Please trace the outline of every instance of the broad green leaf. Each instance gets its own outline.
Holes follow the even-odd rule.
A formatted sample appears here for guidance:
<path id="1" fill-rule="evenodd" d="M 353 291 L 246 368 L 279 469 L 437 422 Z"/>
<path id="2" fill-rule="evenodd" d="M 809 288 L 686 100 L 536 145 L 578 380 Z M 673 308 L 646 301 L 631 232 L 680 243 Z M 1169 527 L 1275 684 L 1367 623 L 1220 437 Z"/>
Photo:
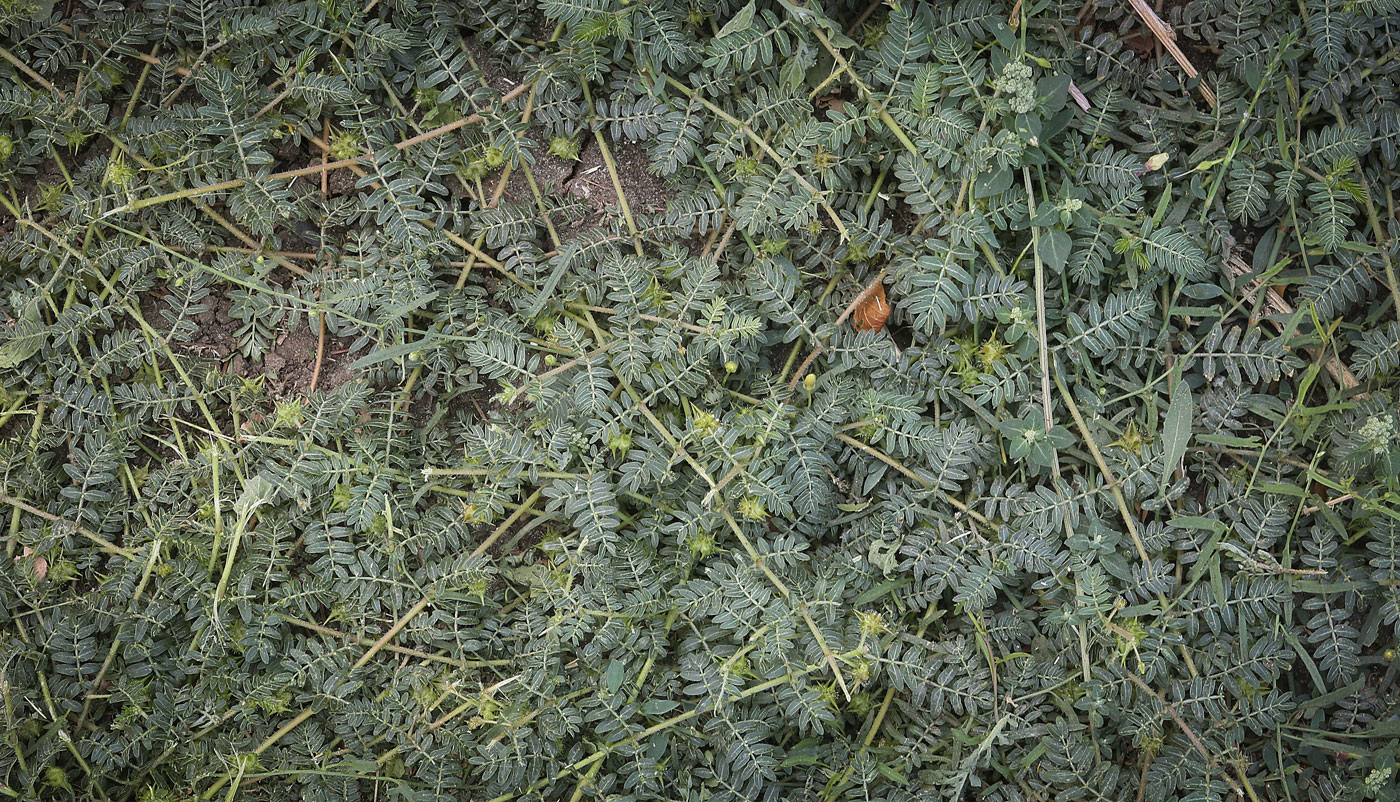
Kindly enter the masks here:
<path id="1" fill-rule="evenodd" d="M 747 30 L 752 26 L 756 8 L 755 0 L 750 0 L 750 2 L 725 24 L 719 31 L 716 38 L 721 38 Z"/>
<path id="2" fill-rule="evenodd" d="M 655 716 L 664 714 L 678 707 L 681 703 L 677 700 L 671 699 L 655 699 L 642 704 L 639 709 L 642 714 Z"/>
<path id="3" fill-rule="evenodd" d="M 815 739 L 808 739 L 800 742 L 790 749 L 781 764 L 782 767 L 805 766 L 815 765 L 821 761 L 821 742 Z"/>
<path id="4" fill-rule="evenodd" d="M 245 483 L 242 492 L 234 505 L 235 513 L 241 518 L 248 518 L 258 508 L 271 501 L 277 491 L 277 485 L 260 474 L 249 478 Z"/>
<path id="5" fill-rule="evenodd" d="M 605 670 L 605 683 L 609 694 L 616 694 L 621 687 L 625 678 L 626 662 L 620 659 L 611 660 Z"/>
<path id="6" fill-rule="evenodd" d="M 908 584 L 911 580 L 906 578 L 898 579 L 888 580 L 871 588 L 856 598 L 853 603 L 857 605 L 868 604 L 879 599 Z"/>
<path id="7" fill-rule="evenodd" d="M 1175 528 L 1209 531 L 1219 534 L 1228 530 L 1228 526 L 1216 519 L 1202 516 L 1191 516 L 1176 516 L 1170 520 L 1169 525 Z"/>
<path id="8" fill-rule="evenodd" d="M 1070 75 L 1052 75 L 1041 78 L 1037 83 L 1036 92 L 1038 97 L 1042 99 L 1044 110 L 1047 114 L 1054 114 L 1064 107 L 1067 99 L 1071 79 Z"/>
<path id="9" fill-rule="evenodd" d="M 1041 258 L 1046 267 L 1057 273 L 1063 270 L 1071 252 L 1072 246 L 1072 239 L 1066 232 L 1055 229 L 1047 229 L 1042 231 L 1039 239 Z"/>
<path id="10" fill-rule="evenodd" d="M 35 354 L 41 348 L 45 338 L 45 332 L 40 312 L 40 299 L 36 296 L 25 303 L 18 321 L 9 330 L 0 330 L 0 335 L 5 339 L 0 345 L 0 370 L 16 367 Z"/>
<path id="11" fill-rule="evenodd" d="M 1182 461 L 1191 437 L 1192 419 L 1195 407 L 1190 388 L 1185 379 L 1178 379 L 1172 394 L 1164 423 L 1162 436 L 1164 449 L 1161 483 L 1167 485 L 1172 474 Z"/>
<path id="12" fill-rule="evenodd" d="M 974 198 L 988 198 L 1004 191 L 1011 185 L 1014 174 L 1012 170 L 1008 169 L 978 174 L 974 181 Z"/>

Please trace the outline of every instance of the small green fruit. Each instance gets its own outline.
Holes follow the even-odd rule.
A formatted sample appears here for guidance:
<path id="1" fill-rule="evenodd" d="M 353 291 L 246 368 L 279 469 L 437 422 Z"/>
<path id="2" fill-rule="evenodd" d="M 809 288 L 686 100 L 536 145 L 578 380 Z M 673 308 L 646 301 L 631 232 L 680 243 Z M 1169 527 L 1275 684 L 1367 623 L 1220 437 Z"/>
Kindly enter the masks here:
<path id="1" fill-rule="evenodd" d="M 762 500 L 753 496 L 747 496 L 739 502 L 739 511 L 742 517 L 751 520 L 761 520 L 767 517 L 767 513 L 766 506 Z"/>
<path id="2" fill-rule="evenodd" d="M 577 140 L 563 136 L 556 136 L 551 139 L 548 150 L 549 154 L 560 159 L 578 161 L 580 157 L 580 146 Z"/>
<path id="3" fill-rule="evenodd" d="M 336 160 L 343 160 L 353 158 L 361 152 L 361 146 L 358 138 L 355 134 L 348 132 L 339 132 L 331 138 L 329 151 Z"/>
<path id="4" fill-rule="evenodd" d="M 607 446 L 615 455 L 624 455 L 630 450 L 632 442 L 631 434 L 628 432 L 623 432 L 614 435 L 607 440 Z"/>

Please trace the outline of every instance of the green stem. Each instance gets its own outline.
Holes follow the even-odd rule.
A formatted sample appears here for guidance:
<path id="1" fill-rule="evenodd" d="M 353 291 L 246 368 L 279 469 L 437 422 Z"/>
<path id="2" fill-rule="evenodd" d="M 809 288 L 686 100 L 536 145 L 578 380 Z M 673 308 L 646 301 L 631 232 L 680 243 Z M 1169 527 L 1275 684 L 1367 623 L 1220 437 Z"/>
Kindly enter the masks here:
<path id="1" fill-rule="evenodd" d="M 1150 566 L 1150 559 L 1138 530 L 1136 520 L 1128 506 L 1119 484 L 1115 479 L 1090 432 L 1077 406 L 1059 374 L 1055 372 L 1053 376 L 1055 384 L 1073 417 L 1077 427 L 1105 481 L 1114 497 L 1117 507 L 1134 543 L 1135 547 L 1144 566 Z M 1162 594 L 1158 594 L 1165 611 L 1165 599 Z"/>
<path id="2" fill-rule="evenodd" d="M 587 82 L 581 82 L 585 103 L 589 110 L 591 124 L 594 125 L 593 132 L 611 179 L 625 222 L 632 237 L 635 251 L 638 256 L 644 255 L 639 234 L 621 183 L 616 164 L 601 128 L 596 126 L 596 115 Z M 555 246 L 559 247 L 559 241 L 555 238 Z"/>
<path id="3" fill-rule="evenodd" d="M 231 538 L 223 569 L 216 586 L 212 600 L 213 618 L 217 626 L 219 620 L 219 605 L 231 576 L 241 542 L 246 531 L 247 525 L 251 517 L 251 513 L 246 513 L 240 517 Z"/>
<path id="4" fill-rule="evenodd" d="M 122 117 L 117 127 L 118 131 L 124 130 L 130 119 L 153 66 L 152 61 L 145 61 Z M 151 59 L 155 59 L 160 50 L 160 44 L 156 43 L 150 55 Z"/>
<path id="5" fill-rule="evenodd" d="M 887 464 L 928 490 L 938 491 L 938 488 L 900 462 L 869 445 L 839 432 L 833 432 L 833 436 L 839 440 L 859 449 Z M 991 523 L 987 518 L 964 502 L 943 492 L 939 497 L 974 520 L 986 526 L 991 527 Z"/>
<path id="6" fill-rule="evenodd" d="M 474 549 L 471 556 L 476 556 L 481 554 L 491 547 L 498 538 L 527 513 L 542 494 L 542 490 L 536 489 L 529 497 L 484 540 Z"/>
<path id="7" fill-rule="evenodd" d="M 50 522 L 67 528 L 71 531 L 84 537 L 97 545 L 102 551 L 131 559 L 135 559 L 136 553 L 128 549 L 123 548 L 75 523 L 71 522 L 33 506 L 22 500 L 0 492 L 0 502 L 29 513 Z"/>
<path id="8" fill-rule="evenodd" d="M 698 707 L 676 715 L 640 732 L 607 745 L 561 770 L 554 775 L 540 780 L 519 792 L 514 792 L 495 797 L 488 802 L 507 802 L 519 796 L 530 794 L 570 774 L 579 772 L 606 758 L 610 754 L 618 749 L 638 744 L 654 735 L 698 716 L 703 711 Z M 825 666 L 825 660 L 753 686 L 740 693 L 730 701 L 741 701 L 785 684 L 819 670 Z"/>
<path id="9" fill-rule="evenodd" d="M 875 109 L 879 118 L 891 131 L 904 148 L 920 160 L 924 161 L 923 154 L 888 112 L 883 104 L 874 94 L 849 64 L 840 50 L 833 45 L 817 25 L 810 24 L 806 27 L 814 34 L 839 66 L 850 76 L 863 96 Z"/>
<path id="10" fill-rule="evenodd" d="M 1032 247 L 1037 318 L 1037 347 L 1039 363 L 1043 422 L 1047 434 L 1054 426 L 1053 407 L 1050 392 L 1050 371 L 1048 353 L 1048 337 L 1046 320 L 1045 277 L 1044 266 L 1039 252 L 1038 227 L 1033 222 L 1036 215 L 1036 204 L 1033 185 L 1028 167 L 1022 167 L 1024 185 L 1027 192 L 1028 211 L 1031 219 Z M 1058 456 L 1054 456 L 1054 473 L 1059 474 Z"/>
<path id="11" fill-rule="evenodd" d="M 681 92 L 688 98 L 696 100 L 708 110 L 734 127 L 762 149 L 781 169 L 792 175 L 801 186 L 818 200 L 836 227 L 843 241 L 850 241 L 850 235 L 837 213 L 824 198 L 822 192 L 782 160 L 781 156 L 761 137 L 754 132 L 747 123 L 739 120 L 693 90 L 666 74 L 664 82 Z"/>
<path id="12" fill-rule="evenodd" d="M 119 208 L 114 212 L 128 212 L 176 200 L 239 188 L 247 183 L 247 179 L 235 179 L 181 190 L 135 201 Z M 400 151 L 486 119 L 482 114 L 473 114 L 394 144 L 394 148 Z M 265 180 L 284 180 L 360 164 L 371 159 L 367 154 L 324 164 L 320 164 L 271 174 Z M 529 85 L 523 84 L 503 95 L 501 102 L 505 102 L 527 89 Z M 0 57 L 4 57 L 7 52 L 0 48 Z"/>
<path id="13" fill-rule="evenodd" d="M 17 57 L 6 48 L 0 45 L 0 59 L 7 61 L 40 86 L 61 98 L 65 96 L 63 92 L 28 66 L 25 62 Z"/>

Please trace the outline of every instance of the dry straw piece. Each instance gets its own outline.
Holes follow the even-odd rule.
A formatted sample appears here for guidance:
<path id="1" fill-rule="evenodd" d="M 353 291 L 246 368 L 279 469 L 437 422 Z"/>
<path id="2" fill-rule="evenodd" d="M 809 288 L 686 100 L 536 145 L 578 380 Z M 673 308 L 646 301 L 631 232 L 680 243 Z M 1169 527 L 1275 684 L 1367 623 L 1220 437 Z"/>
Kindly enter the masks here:
<path id="1" fill-rule="evenodd" d="M 1176 42 L 1176 35 L 1170 26 L 1162 20 L 1145 0 L 1128 0 L 1133 8 L 1155 37 L 1160 42 L 1189 78 L 1198 79 L 1202 76 Z M 1217 105 L 1216 95 L 1202 79 L 1197 86 L 1202 96 L 1213 109 Z"/>

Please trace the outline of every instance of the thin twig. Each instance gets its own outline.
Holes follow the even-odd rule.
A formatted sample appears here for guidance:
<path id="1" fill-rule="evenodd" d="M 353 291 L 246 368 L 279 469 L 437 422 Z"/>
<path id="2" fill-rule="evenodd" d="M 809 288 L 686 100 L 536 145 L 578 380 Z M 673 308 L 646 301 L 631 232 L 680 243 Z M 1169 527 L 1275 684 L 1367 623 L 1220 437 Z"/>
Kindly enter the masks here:
<path id="1" fill-rule="evenodd" d="M 261 117 L 279 104 L 283 100 L 290 96 L 295 87 L 289 83 L 283 90 L 266 104 L 253 114 L 252 119 Z"/>
<path id="2" fill-rule="evenodd" d="M 864 10 L 846 29 L 846 34 L 850 36 L 873 15 L 874 12 L 883 4 L 883 0 L 872 0 Z"/>
<path id="3" fill-rule="evenodd" d="M 313 393 L 316 391 L 322 368 L 326 335 L 325 313 L 322 313 L 317 316 L 319 321 L 319 327 L 314 369 L 313 373 L 309 386 L 309 391 Z"/>
<path id="4" fill-rule="evenodd" d="M 809 23 L 807 27 L 812 32 L 838 65 L 849 75 L 859 91 L 876 112 L 881 121 L 904 147 L 917 159 L 924 160 L 924 155 L 887 111 L 884 104 L 869 88 L 849 64 L 840 50 L 834 45 L 817 25 Z"/>
<path id="5" fill-rule="evenodd" d="M 632 238 L 635 252 L 639 256 L 644 255 L 640 236 L 628 201 L 623 188 L 616 163 L 601 127 L 597 126 L 593 130 L 599 149 L 611 180 L 624 221 Z M 588 106 L 590 115 L 594 114 L 592 100 L 587 83 L 582 84 L 585 102 Z M 556 236 L 556 248 L 560 244 Z"/>
<path id="6" fill-rule="evenodd" d="M 1380 250 L 1385 270 L 1386 282 L 1390 289 L 1398 320 L 1400 318 L 1400 284 L 1391 255 L 1391 241 L 1381 223 L 1372 199 L 1370 183 L 1361 164 L 1358 160 L 1353 167 L 1362 189 L 1361 195 L 1368 220 L 1375 240 L 1375 244 Z M 1334 110 L 1339 123 L 1346 125 L 1339 108 L 1334 105 Z"/>
<path id="7" fill-rule="evenodd" d="M 736 220 L 731 219 L 713 252 L 710 258 L 713 263 L 718 264 L 724 251 L 732 236 L 736 228 L 737 222 Z"/>
<path id="8" fill-rule="evenodd" d="M 1248 563 L 1249 567 L 1255 570 L 1272 574 L 1299 576 L 1325 576 L 1330 572 L 1320 569 L 1300 569 L 1288 568 L 1263 562 L 1258 560 L 1253 560 Z"/>
<path id="9" fill-rule="evenodd" d="M 14 55 L 6 48 L 0 45 L 0 57 L 9 62 L 23 73 L 48 91 L 61 99 L 66 95 L 54 85 L 29 67 L 25 62 Z"/>
<path id="10" fill-rule="evenodd" d="M 1197 735 L 1178 713 L 1174 704 L 1169 704 L 1157 691 L 1133 674 L 1124 671 L 1124 675 L 1142 690 L 1163 705 L 1163 712 L 1170 716 L 1210 767 L 1214 768 L 1217 764 L 1215 757 L 1205 746 Z M 1241 778 L 1244 782 L 1244 788 L 1222 769 L 1220 773 L 1238 796 L 1245 796 L 1245 788 L 1249 789 L 1248 795 L 1255 802 L 1259 802 L 1246 778 L 1241 774 Z"/>
<path id="11" fill-rule="evenodd" d="M 260 255 L 264 255 L 279 265 L 300 276 L 305 277 L 311 275 L 308 271 L 274 252 L 266 249 L 263 244 L 254 239 L 205 203 L 195 202 L 196 207 L 203 213 L 231 233 L 252 250 Z"/>
<path id="12" fill-rule="evenodd" d="M 1323 366 L 1344 390 L 1353 391 L 1361 386 L 1355 375 L 1334 355 L 1325 355 L 1323 348 L 1307 348 L 1306 351 L 1315 359 L 1324 359 Z M 1293 315 L 1294 309 L 1273 286 L 1265 288 L 1265 305 L 1272 315 L 1288 317 Z M 1248 274 L 1252 269 L 1236 254 L 1232 253 L 1225 259 L 1225 266 L 1228 273 L 1235 278 Z M 1260 287 L 1260 279 L 1256 278 L 1243 290 L 1248 298 L 1257 294 Z M 1282 321 L 1270 317 L 1270 322 L 1281 333 L 1286 327 Z M 1365 398 L 1368 393 L 1358 393 L 1357 397 Z"/>
<path id="13" fill-rule="evenodd" d="M 1354 494 L 1348 493 L 1325 501 L 1322 506 L 1312 505 L 1302 508 L 1301 513 L 1303 515 L 1314 514 L 1324 508 L 1330 509 L 1355 498 Z"/>
<path id="14" fill-rule="evenodd" d="M 342 639 L 355 639 L 362 645 L 368 646 L 374 642 L 367 637 L 355 638 L 354 636 L 314 622 L 296 618 L 279 612 L 278 616 L 291 625 L 332 637 Z M 468 661 L 458 660 L 453 658 L 421 651 L 392 644 L 386 644 L 382 649 L 413 658 L 432 661 L 465 668 L 478 663 Z"/>
<path id="15" fill-rule="evenodd" d="M 367 663 L 405 628 L 412 619 L 430 605 L 432 601 L 431 595 L 426 595 L 421 598 L 407 611 L 368 649 L 361 656 L 351 667 L 351 672 Z"/>
<path id="16" fill-rule="evenodd" d="M 839 432 L 832 433 L 837 439 L 861 450 L 894 468 L 926 489 L 933 490 L 938 490 L 938 488 L 898 461 L 866 443 Z M 995 528 L 990 520 L 966 503 L 946 493 L 942 493 L 940 497 L 951 505 L 977 522 L 990 528 Z"/>
<path id="17" fill-rule="evenodd" d="M 321 195 L 323 200 L 329 197 L 328 186 L 328 172 L 323 169 L 320 176 L 321 186 Z M 323 117 L 323 123 L 322 134 L 326 141 L 329 142 L 330 136 L 329 119 Z M 329 162 L 329 148 L 321 148 L 321 163 L 323 167 Z"/>
<path id="18" fill-rule="evenodd" d="M 492 533 L 479 544 L 470 555 L 474 557 L 483 553 L 490 548 L 499 537 L 526 514 L 541 495 L 541 491 L 537 489 L 508 517 L 494 529 Z"/>

